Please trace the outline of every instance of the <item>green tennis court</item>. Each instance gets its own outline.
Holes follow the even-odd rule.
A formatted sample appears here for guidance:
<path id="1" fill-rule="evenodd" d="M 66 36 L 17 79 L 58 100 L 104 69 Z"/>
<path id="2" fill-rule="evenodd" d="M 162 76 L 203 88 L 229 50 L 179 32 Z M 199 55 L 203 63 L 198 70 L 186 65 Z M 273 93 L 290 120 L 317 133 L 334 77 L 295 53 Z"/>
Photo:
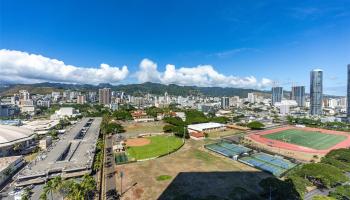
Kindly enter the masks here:
<path id="1" fill-rule="evenodd" d="M 313 131 L 307 131 L 292 129 L 282 131 L 265 135 L 262 136 L 269 139 L 277 140 L 302 146 L 307 147 L 314 149 L 321 150 L 328 149 L 333 146 L 343 141 L 348 137 L 341 135 L 339 135 L 327 134 L 319 132 Z"/>

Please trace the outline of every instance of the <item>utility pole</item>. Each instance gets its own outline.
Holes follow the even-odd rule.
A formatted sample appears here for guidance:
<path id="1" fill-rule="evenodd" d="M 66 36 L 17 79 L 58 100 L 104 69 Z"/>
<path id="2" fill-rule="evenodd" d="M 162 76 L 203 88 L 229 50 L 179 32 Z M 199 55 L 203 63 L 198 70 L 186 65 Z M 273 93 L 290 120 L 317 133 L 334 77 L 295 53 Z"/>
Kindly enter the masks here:
<path id="1" fill-rule="evenodd" d="M 121 193 L 120 197 L 121 196 L 123 195 L 122 188 L 122 180 L 124 175 L 122 170 L 120 173 L 121 183 L 121 190 L 120 195 Z"/>
<path id="2" fill-rule="evenodd" d="M 183 139 L 183 141 L 185 141 L 186 127 L 187 126 L 184 126 Z"/>

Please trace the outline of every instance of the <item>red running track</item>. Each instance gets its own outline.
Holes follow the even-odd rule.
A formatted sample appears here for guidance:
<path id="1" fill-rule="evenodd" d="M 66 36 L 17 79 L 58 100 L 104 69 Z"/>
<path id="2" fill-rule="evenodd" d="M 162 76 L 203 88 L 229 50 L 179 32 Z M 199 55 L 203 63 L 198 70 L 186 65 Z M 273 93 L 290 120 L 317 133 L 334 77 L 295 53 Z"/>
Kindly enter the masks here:
<path id="1" fill-rule="evenodd" d="M 350 134 L 345 132 L 329 130 L 316 128 L 312 128 L 308 127 L 302 128 L 291 126 L 287 126 L 283 127 L 274 129 L 261 131 L 252 133 L 248 135 L 248 137 L 255 141 L 274 147 L 284 149 L 307 153 L 326 154 L 330 151 L 336 149 L 342 148 L 346 148 L 350 147 Z M 269 139 L 261 136 L 265 135 L 282 131 L 290 129 L 300 129 L 306 131 L 317 131 L 322 133 L 329 134 L 342 135 L 347 136 L 347 139 L 333 146 L 328 149 L 320 150 L 318 150 L 289 143 L 281 141 Z"/>

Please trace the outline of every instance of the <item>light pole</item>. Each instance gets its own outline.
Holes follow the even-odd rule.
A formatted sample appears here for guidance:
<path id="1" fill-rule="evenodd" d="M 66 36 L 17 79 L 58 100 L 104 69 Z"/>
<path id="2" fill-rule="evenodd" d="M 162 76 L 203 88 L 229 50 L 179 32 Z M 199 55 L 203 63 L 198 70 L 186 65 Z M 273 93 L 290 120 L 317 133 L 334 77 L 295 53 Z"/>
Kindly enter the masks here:
<path id="1" fill-rule="evenodd" d="M 168 156 L 170 154 L 169 149 L 169 141 L 170 139 L 168 134 L 167 146 L 168 150 Z"/>
<path id="2" fill-rule="evenodd" d="M 186 126 L 184 126 L 183 138 L 183 142 L 185 142 L 185 138 L 186 130 Z"/>
<path id="3" fill-rule="evenodd" d="M 122 188 L 122 180 L 124 175 L 123 171 L 120 172 L 121 184 L 121 190 L 120 195 L 121 193 L 120 197 L 121 196 L 123 195 Z"/>

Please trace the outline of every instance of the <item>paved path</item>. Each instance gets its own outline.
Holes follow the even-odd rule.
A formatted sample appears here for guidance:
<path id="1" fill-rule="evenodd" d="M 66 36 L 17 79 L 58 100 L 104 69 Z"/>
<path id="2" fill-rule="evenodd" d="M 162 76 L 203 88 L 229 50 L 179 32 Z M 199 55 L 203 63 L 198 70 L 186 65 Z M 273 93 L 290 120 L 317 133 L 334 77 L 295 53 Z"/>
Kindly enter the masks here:
<path id="1" fill-rule="evenodd" d="M 305 194 L 304 199 L 305 200 L 312 200 L 314 196 L 320 195 L 321 196 L 328 196 L 329 192 L 329 190 L 327 189 L 319 190 L 321 189 L 315 189 Z"/>
<path id="2" fill-rule="evenodd" d="M 103 168 L 103 195 L 102 199 L 112 200 L 113 199 L 118 199 L 116 195 L 117 195 L 116 186 L 115 162 L 114 160 L 112 147 L 113 145 L 113 136 L 109 135 L 110 136 L 106 136 L 105 142 L 105 146 Z"/>

